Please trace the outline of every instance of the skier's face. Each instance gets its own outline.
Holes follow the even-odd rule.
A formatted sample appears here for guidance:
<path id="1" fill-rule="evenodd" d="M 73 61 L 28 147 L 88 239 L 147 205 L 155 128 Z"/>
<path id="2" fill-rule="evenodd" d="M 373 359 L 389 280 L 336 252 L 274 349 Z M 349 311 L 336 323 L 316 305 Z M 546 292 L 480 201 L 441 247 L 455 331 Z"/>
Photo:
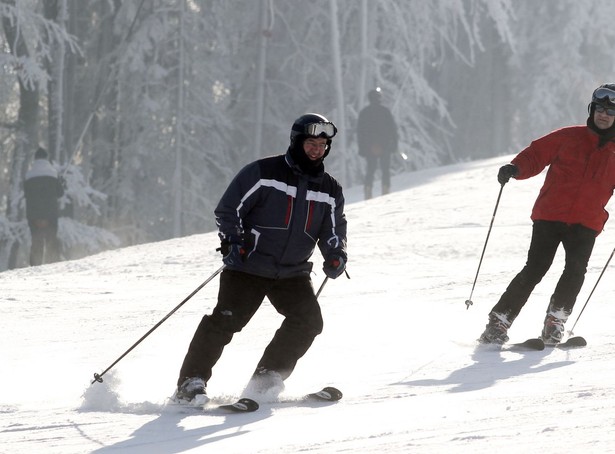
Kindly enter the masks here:
<path id="1" fill-rule="evenodd" d="M 316 161 L 322 158 L 326 150 L 327 142 L 327 138 L 307 138 L 303 143 L 303 149 L 308 158 L 312 161 Z"/>
<path id="2" fill-rule="evenodd" d="M 609 112 L 612 113 L 612 109 L 606 109 L 596 103 L 593 120 L 595 125 L 600 129 L 608 129 L 614 124 L 615 120 L 615 115 L 610 115 Z"/>

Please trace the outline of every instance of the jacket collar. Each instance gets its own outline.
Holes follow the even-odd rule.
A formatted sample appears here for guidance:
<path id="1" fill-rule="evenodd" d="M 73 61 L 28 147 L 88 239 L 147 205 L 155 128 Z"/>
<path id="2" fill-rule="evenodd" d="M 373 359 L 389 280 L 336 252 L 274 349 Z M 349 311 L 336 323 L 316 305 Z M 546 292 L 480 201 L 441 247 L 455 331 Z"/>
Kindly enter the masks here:
<path id="1" fill-rule="evenodd" d="M 293 157 L 293 155 L 290 146 L 285 155 L 285 160 L 287 164 L 295 174 L 310 181 L 314 181 L 316 182 L 321 181 L 325 172 L 324 169 L 324 164 L 321 162 L 318 166 L 314 168 L 312 172 L 307 172 L 297 163 Z"/>

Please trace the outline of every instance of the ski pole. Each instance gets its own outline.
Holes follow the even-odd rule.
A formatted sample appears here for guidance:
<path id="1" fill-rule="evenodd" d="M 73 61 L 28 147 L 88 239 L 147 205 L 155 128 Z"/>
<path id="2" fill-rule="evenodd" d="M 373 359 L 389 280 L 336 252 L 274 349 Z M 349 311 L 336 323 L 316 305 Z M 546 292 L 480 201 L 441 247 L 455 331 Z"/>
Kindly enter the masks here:
<path id="1" fill-rule="evenodd" d="M 484 245 L 476 274 L 469 298 L 465 302 L 467 309 L 473 304 L 472 297 L 479 274 L 480 269 L 486 249 L 489 238 L 493 225 L 496 214 L 499 204 L 502 193 L 503 192 L 504 184 L 501 184 L 501 186 L 497 199 L 493 213 Z"/>
<path id="2" fill-rule="evenodd" d="M 316 294 L 316 298 L 317 300 L 322 291 L 329 278 L 327 275 L 323 281 Z"/>
<path id="3" fill-rule="evenodd" d="M 587 305 L 596 288 L 607 268 L 609 264 L 615 253 L 615 249 L 613 249 L 604 267 L 587 299 L 571 329 L 569 331 L 569 335 L 573 336 L 573 331 L 576 325 Z"/>
<path id="4" fill-rule="evenodd" d="M 201 284 L 189 295 L 163 318 L 135 343 L 127 350 L 106 369 L 100 374 L 94 372 L 94 380 L 90 383 L 93 384 L 96 382 L 102 383 L 103 381 L 102 376 L 104 375 L 129 353 L 164 322 L 180 308 L 216 276 L 226 267 L 223 265 Z"/>

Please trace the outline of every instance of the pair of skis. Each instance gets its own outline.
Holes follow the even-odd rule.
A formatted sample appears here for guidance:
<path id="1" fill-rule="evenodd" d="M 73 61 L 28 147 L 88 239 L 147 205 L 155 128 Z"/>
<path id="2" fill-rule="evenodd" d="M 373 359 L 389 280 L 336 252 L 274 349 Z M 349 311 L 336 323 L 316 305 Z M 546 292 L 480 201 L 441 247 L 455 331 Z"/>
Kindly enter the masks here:
<path id="1" fill-rule="evenodd" d="M 572 336 L 564 342 L 556 344 L 545 344 L 543 340 L 539 338 L 530 338 L 523 342 L 519 343 L 510 344 L 507 349 L 510 350 L 524 351 L 528 350 L 541 351 L 548 347 L 563 349 L 578 348 L 587 346 L 587 341 L 581 336 Z"/>
<path id="2" fill-rule="evenodd" d="M 213 405 L 205 394 L 196 396 L 192 401 L 178 401 L 174 398 L 170 398 L 170 403 L 181 407 L 199 410 L 207 412 L 214 411 L 219 411 L 225 413 L 248 413 L 257 411 L 260 407 L 259 403 L 251 398 L 243 397 L 234 402 L 217 405 Z M 281 401 L 278 403 L 325 402 L 335 402 L 340 400 L 343 396 L 342 392 L 338 389 L 333 387 L 325 387 L 319 391 L 308 394 L 297 400 Z"/>

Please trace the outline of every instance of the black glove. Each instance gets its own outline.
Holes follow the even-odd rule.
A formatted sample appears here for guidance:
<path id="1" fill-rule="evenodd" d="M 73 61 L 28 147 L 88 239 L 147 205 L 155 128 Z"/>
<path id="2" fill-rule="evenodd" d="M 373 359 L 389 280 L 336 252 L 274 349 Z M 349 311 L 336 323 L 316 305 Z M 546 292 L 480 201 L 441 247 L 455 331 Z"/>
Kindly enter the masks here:
<path id="1" fill-rule="evenodd" d="M 511 177 L 515 177 L 518 173 L 518 169 L 515 165 L 511 164 L 503 165 L 499 170 L 498 175 L 498 182 L 502 185 L 506 184 L 509 181 Z"/>
<path id="2" fill-rule="evenodd" d="M 230 266 L 240 265 L 239 264 L 245 261 L 245 250 L 241 244 L 237 243 L 230 243 L 224 242 L 219 249 L 223 256 L 222 260 L 225 265 Z"/>
<path id="3" fill-rule="evenodd" d="M 334 255 L 329 258 L 323 263 L 323 270 L 326 276 L 332 279 L 335 279 L 341 275 L 345 270 L 345 261 L 343 257 L 336 255 Z"/>

